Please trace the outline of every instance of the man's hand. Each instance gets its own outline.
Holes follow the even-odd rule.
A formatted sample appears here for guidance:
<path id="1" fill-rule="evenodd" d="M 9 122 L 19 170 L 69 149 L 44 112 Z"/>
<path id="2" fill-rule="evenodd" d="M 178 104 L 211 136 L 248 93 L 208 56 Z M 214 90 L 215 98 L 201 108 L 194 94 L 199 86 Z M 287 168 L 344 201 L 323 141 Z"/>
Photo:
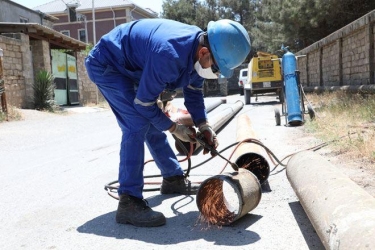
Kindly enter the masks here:
<path id="1" fill-rule="evenodd" d="M 189 142 L 194 142 L 195 144 L 195 139 L 194 139 L 196 135 L 195 130 L 192 128 L 187 127 L 176 123 L 175 122 L 169 130 L 170 132 L 171 133 L 176 136 L 176 137 L 182 141 Z"/>
<path id="2" fill-rule="evenodd" d="M 202 139 L 209 145 L 213 148 L 216 149 L 218 146 L 218 141 L 216 135 L 216 134 L 213 130 L 210 125 L 206 124 L 203 124 L 199 126 L 199 130 L 203 137 Z M 204 154 L 206 154 L 210 151 L 206 148 L 204 148 L 203 153 Z M 215 156 L 215 154 L 211 152 L 211 156 Z"/>

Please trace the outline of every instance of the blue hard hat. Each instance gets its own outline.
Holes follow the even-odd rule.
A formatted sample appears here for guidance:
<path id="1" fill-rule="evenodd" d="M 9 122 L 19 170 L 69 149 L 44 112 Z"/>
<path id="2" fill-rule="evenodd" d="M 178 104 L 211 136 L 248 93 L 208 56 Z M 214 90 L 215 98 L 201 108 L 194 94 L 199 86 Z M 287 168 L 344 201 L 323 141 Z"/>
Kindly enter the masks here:
<path id="1" fill-rule="evenodd" d="M 225 76 L 226 78 L 230 78 L 233 74 L 233 69 L 241 65 L 246 58 L 251 49 L 249 35 L 243 26 L 237 22 L 227 19 L 223 19 L 216 21 L 209 21 L 207 28 L 207 33 L 208 39 L 213 56 L 220 70 L 221 74 Z"/>

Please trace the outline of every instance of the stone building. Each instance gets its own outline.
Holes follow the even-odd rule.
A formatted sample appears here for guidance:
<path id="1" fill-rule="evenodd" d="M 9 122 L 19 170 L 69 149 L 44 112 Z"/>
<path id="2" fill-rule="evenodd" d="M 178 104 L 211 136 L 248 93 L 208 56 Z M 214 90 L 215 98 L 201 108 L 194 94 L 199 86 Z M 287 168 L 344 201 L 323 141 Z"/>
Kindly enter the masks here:
<path id="1" fill-rule="evenodd" d="M 93 28 L 95 21 L 96 39 L 100 39 L 101 36 L 109 31 L 115 26 L 132 20 L 157 16 L 155 12 L 147 9 L 140 8 L 131 1 L 123 0 L 108 0 L 96 1 L 95 12 L 91 8 L 92 0 L 83 0 L 76 2 L 56 0 L 32 10 L 9 0 L 0 0 L 0 47 L 3 51 L 3 77 L 7 103 L 20 108 L 33 108 L 33 90 L 34 76 L 41 70 L 46 70 L 52 73 L 55 79 L 55 102 L 60 105 L 70 105 L 96 103 L 103 100 L 96 87 L 88 78 L 84 65 L 85 51 L 88 45 L 86 41 L 95 43 Z M 82 15 L 86 18 L 82 24 Z M 81 31 L 84 23 L 84 32 Z"/>
<path id="2" fill-rule="evenodd" d="M 52 29 L 53 24 L 57 18 L 39 11 L 35 11 L 8 0 L 0 0 L 0 47 L 3 51 L 2 63 L 3 79 L 6 95 L 7 104 L 22 108 L 33 108 L 33 91 L 32 86 L 34 82 L 34 76 L 38 71 L 43 70 L 52 71 L 51 64 L 51 50 L 65 50 L 72 54 L 76 54 L 80 51 L 86 49 L 86 44 L 77 40 L 62 34 Z"/>
<path id="3" fill-rule="evenodd" d="M 78 52 L 86 48 L 86 44 L 77 40 L 71 38 L 40 24 L 32 23 L 0 23 L 0 46 L 3 50 L 3 74 L 7 99 L 8 104 L 21 108 L 33 108 L 33 91 L 32 86 L 34 82 L 34 76 L 41 70 L 46 70 L 52 73 L 51 50 L 62 50 L 69 51 L 70 54 L 77 56 Z"/>

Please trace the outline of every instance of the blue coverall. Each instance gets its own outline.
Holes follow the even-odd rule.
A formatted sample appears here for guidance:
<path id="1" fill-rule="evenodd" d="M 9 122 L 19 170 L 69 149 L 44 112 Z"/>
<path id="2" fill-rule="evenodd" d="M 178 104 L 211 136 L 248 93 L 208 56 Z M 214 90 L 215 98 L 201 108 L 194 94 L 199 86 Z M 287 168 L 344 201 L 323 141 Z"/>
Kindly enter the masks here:
<path id="1" fill-rule="evenodd" d="M 118 191 L 119 195 L 125 193 L 143 199 L 142 193 L 144 184 L 143 172 L 144 166 L 144 142 L 145 142 L 163 177 L 183 175 L 183 171 L 170 145 L 164 132 L 172 126 L 173 122 L 157 106 L 156 101 L 160 93 L 165 90 L 183 89 L 184 103 L 196 125 L 206 121 L 207 117 L 202 92 L 203 80 L 194 69 L 194 61 L 199 42 L 199 37 L 203 32 L 200 28 L 170 20 L 162 19 L 143 19 L 118 26 L 104 36 L 100 40 L 90 52 L 85 62 L 86 67 L 89 77 L 98 87 L 110 106 L 122 131 L 122 137 L 120 153 L 119 174 L 118 180 L 120 185 Z"/>

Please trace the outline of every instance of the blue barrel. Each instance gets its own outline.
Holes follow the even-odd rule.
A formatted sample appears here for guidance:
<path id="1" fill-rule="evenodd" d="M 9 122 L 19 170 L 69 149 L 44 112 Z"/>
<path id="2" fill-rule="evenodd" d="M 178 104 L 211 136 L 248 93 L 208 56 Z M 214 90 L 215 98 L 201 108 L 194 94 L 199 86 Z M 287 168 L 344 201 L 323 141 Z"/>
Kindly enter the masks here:
<path id="1" fill-rule="evenodd" d="M 282 66 L 284 78 L 286 103 L 286 107 L 288 124 L 292 126 L 301 125 L 303 121 L 302 118 L 302 114 L 300 104 L 300 99 L 298 87 L 297 83 L 296 66 L 296 59 L 294 54 L 288 51 L 283 55 L 282 60 Z"/>

